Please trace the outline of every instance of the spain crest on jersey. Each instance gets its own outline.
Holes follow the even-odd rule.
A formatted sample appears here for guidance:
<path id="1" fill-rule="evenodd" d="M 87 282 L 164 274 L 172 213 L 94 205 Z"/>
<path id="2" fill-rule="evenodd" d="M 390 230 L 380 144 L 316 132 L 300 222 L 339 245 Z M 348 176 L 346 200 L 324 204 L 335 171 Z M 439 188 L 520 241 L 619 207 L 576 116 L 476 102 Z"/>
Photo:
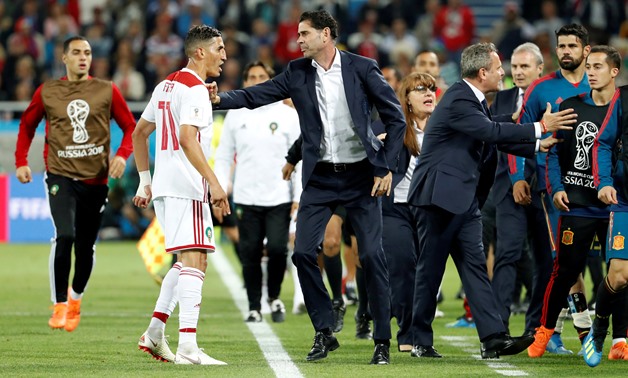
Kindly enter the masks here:
<path id="1" fill-rule="evenodd" d="M 625 238 L 623 235 L 619 234 L 613 237 L 612 249 L 617 250 L 623 250 L 624 248 L 624 244 Z"/>
<path id="2" fill-rule="evenodd" d="M 573 240 L 574 232 L 570 230 L 564 230 L 563 233 L 561 241 L 562 244 L 567 245 L 571 245 L 573 244 Z"/>

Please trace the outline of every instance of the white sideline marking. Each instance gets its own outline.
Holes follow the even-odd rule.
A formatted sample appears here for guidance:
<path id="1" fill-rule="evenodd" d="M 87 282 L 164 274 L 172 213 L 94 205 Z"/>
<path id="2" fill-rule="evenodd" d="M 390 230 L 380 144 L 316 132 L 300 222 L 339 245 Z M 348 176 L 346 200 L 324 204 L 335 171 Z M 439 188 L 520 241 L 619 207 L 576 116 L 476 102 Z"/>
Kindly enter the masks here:
<path id="1" fill-rule="evenodd" d="M 472 358 L 485 362 L 488 367 L 498 374 L 505 376 L 528 376 L 527 372 L 520 370 L 513 364 L 506 362 L 499 362 L 499 360 L 493 359 L 482 359 L 481 355 L 477 353 L 477 348 L 471 349 L 467 347 L 470 345 L 470 340 L 477 340 L 477 338 L 469 336 L 440 336 L 440 338 L 448 342 L 453 346 L 460 347 L 465 352 L 471 354 Z"/>
<path id="2" fill-rule="evenodd" d="M 304 377 L 299 370 L 283 347 L 280 340 L 274 333 L 269 324 L 264 320 L 260 323 L 245 323 L 255 338 L 269 365 L 277 377 Z M 243 320 L 248 314 L 248 300 L 242 288 L 242 281 L 239 275 L 235 271 L 221 249 L 217 248 L 216 252 L 208 256 L 208 261 L 213 264 L 220 277 L 229 291 L 236 305 L 243 315 Z"/>

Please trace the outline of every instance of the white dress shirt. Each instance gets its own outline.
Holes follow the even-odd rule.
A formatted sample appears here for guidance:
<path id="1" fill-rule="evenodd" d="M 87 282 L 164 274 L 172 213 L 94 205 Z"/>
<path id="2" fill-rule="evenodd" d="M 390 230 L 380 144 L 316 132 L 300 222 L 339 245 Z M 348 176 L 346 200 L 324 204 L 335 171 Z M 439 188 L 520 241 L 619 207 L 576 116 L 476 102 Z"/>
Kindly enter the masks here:
<path id="1" fill-rule="evenodd" d="M 215 161 L 215 173 L 221 186 L 226 190 L 229 185 L 231 166 L 236 163 L 233 186 L 233 201 L 238 204 L 269 207 L 292 202 L 298 202 L 301 192 L 301 183 L 300 170 L 296 171 L 290 182 L 283 180 L 281 170 L 285 163 L 285 155 L 300 133 L 297 111 L 279 101 L 253 110 L 245 109 L 230 110 L 225 117 L 220 142 L 217 149 Z"/>
<path id="2" fill-rule="evenodd" d="M 397 185 L 394 189 L 394 203 L 407 203 L 409 189 L 412 178 L 413 173 L 418 162 L 419 157 L 411 156 L 410 159 L 409 165 L 404 177 Z M 414 126 L 417 133 L 418 146 L 422 146 L 423 141 L 424 137 L 424 132 L 416 126 L 416 122 Z"/>
<path id="3" fill-rule="evenodd" d="M 312 59 L 312 64 L 316 69 L 316 80 L 315 84 L 319 110 L 323 126 L 323 134 L 320 147 L 321 155 L 319 161 L 335 163 L 354 163 L 367 158 L 366 152 L 359 137 L 355 131 L 348 105 L 342 75 L 340 53 L 336 48 L 334 60 L 329 70 L 326 70 Z"/>

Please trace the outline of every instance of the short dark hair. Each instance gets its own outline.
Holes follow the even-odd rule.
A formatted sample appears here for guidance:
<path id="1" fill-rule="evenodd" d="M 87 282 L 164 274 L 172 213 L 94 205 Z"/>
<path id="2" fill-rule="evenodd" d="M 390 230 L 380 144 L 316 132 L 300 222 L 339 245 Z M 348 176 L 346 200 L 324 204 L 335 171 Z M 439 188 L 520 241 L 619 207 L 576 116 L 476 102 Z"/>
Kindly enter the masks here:
<path id="1" fill-rule="evenodd" d="M 579 24 L 572 23 L 572 24 L 565 25 L 563 26 L 555 32 L 557 41 L 559 36 L 565 36 L 572 35 L 576 36 L 579 41 L 581 42 L 583 47 L 589 45 L 589 34 L 587 29 L 583 26 Z"/>
<path id="2" fill-rule="evenodd" d="M 244 67 L 243 72 L 243 80 L 248 80 L 248 75 L 250 70 L 254 67 L 262 67 L 271 79 L 275 74 L 275 73 L 274 69 L 262 61 L 257 60 L 249 63 Z"/>
<path id="3" fill-rule="evenodd" d="M 205 43 L 214 38 L 222 36 L 221 32 L 217 29 L 213 27 L 205 25 L 198 25 L 191 27 L 185 38 L 184 45 L 184 50 L 187 57 L 191 57 L 194 53 L 194 51 L 201 43 Z"/>
<path id="4" fill-rule="evenodd" d="M 388 69 L 392 70 L 393 74 L 395 77 L 397 81 L 401 82 L 401 81 L 403 78 L 403 76 L 400 70 L 394 66 L 392 65 L 388 65 L 390 66 L 383 67 L 382 70 L 387 69 Z"/>
<path id="5" fill-rule="evenodd" d="M 315 11 L 307 11 L 303 13 L 300 18 L 299 22 L 307 21 L 311 23 L 312 27 L 317 30 L 322 30 L 326 27 L 330 29 L 330 34 L 332 39 L 336 40 L 338 36 L 338 23 L 327 11 L 323 10 L 317 10 Z"/>
<path id="6" fill-rule="evenodd" d="M 611 46 L 605 45 L 596 45 L 591 48 L 590 53 L 603 53 L 607 56 L 605 60 L 608 65 L 612 68 L 621 68 L 622 62 L 622 58 L 617 49 Z"/>
<path id="7" fill-rule="evenodd" d="M 84 36 L 80 36 L 76 35 L 78 36 L 72 36 L 66 39 L 63 43 L 63 52 L 66 53 L 68 52 L 70 43 L 74 41 L 88 41 Z"/>

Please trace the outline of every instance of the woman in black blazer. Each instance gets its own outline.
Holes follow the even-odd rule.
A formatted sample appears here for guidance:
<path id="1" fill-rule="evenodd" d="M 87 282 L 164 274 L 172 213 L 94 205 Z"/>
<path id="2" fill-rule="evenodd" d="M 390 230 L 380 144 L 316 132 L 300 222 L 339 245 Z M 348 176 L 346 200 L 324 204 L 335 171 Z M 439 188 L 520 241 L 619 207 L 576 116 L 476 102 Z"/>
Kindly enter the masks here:
<path id="1" fill-rule="evenodd" d="M 414 290 L 415 270 L 418 255 L 415 218 L 407 201 L 407 196 L 413 172 L 419 157 L 425 128 L 429 117 L 433 111 L 436 104 L 436 89 L 435 80 L 431 75 L 422 73 L 412 73 L 403 79 L 397 93 L 405 116 L 406 124 L 404 139 L 404 147 L 400 154 L 398 173 L 393 174 L 393 190 L 390 196 L 382 198 L 383 228 L 383 245 L 388 263 L 391 290 L 392 316 L 396 318 L 399 328 L 397 334 L 398 350 L 404 352 L 410 352 L 413 346 L 411 327 Z"/>

